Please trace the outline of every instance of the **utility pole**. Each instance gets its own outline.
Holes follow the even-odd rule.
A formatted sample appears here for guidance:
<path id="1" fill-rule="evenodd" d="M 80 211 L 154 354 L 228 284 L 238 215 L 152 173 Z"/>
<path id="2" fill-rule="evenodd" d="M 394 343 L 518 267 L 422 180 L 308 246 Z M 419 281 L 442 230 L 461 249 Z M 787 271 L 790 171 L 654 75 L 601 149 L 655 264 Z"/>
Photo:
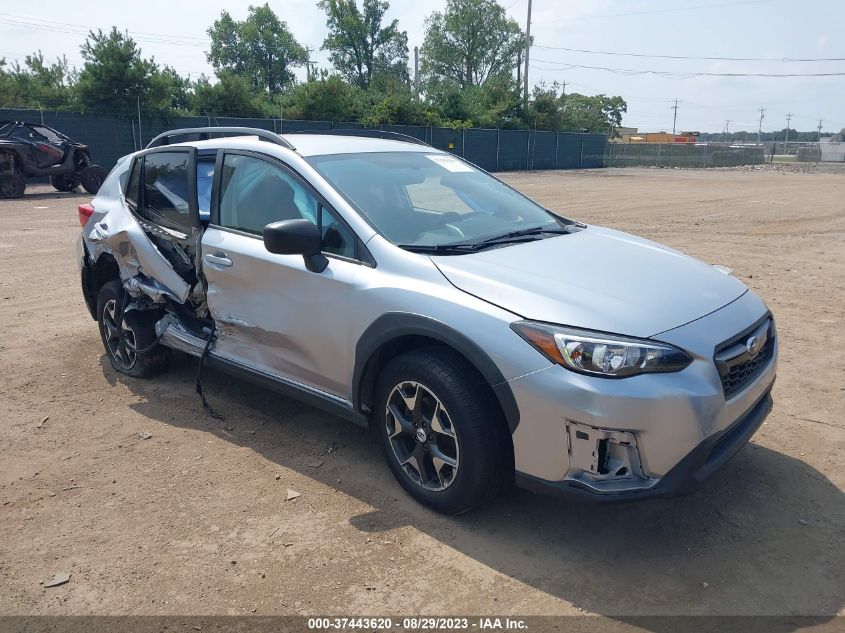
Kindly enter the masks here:
<path id="1" fill-rule="evenodd" d="M 818 128 L 818 142 L 820 146 L 821 139 L 821 135 L 822 129 L 823 119 L 819 119 Z"/>
<path id="2" fill-rule="evenodd" d="M 414 50 L 414 85 L 416 98 L 419 99 L 420 91 L 419 59 L 419 47 L 415 45 Z"/>
<path id="3" fill-rule="evenodd" d="M 525 47 L 525 70 L 523 78 L 524 86 L 524 108 L 526 111 L 528 106 L 529 74 L 529 56 L 531 40 L 531 22 L 532 0 L 528 0 Z"/>
<path id="4" fill-rule="evenodd" d="M 723 130 L 723 142 L 726 142 L 729 129 L 730 120 L 726 120 L 726 122 L 725 126 Z"/>
<path id="5" fill-rule="evenodd" d="M 566 96 L 566 86 L 567 82 L 565 79 L 562 83 L 562 96 Z"/>
<path id="6" fill-rule="evenodd" d="M 790 123 L 791 119 L 793 115 L 792 113 L 789 113 L 785 116 L 787 116 L 787 123 L 785 136 L 784 149 L 784 153 L 787 153 L 787 146 L 789 133 Z"/>
<path id="7" fill-rule="evenodd" d="M 307 82 L 311 82 L 311 67 L 312 63 L 310 59 L 310 54 L 313 50 L 308 46 L 306 46 L 306 59 L 305 63 L 306 67 L 306 74 Z"/>
<path id="8" fill-rule="evenodd" d="M 141 118 L 140 97 L 140 93 L 137 96 L 137 108 L 138 116 L 139 138 L 139 147 L 143 148 L 141 129 Z"/>
<path id="9" fill-rule="evenodd" d="M 764 116 L 765 108 L 761 107 L 758 111 L 760 112 L 760 117 L 758 127 L 758 131 L 757 144 L 759 145 L 761 144 L 761 140 L 762 122 L 764 118 Z"/>
<path id="10" fill-rule="evenodd" d="M 673 123 L 673 133 L 672 131 L 673 137 L 676 133 L 676 126 L 678 106 L 678 100 L 679 99 L 675 98 L 674 105 L 669 108 L 674 110 Z"/>

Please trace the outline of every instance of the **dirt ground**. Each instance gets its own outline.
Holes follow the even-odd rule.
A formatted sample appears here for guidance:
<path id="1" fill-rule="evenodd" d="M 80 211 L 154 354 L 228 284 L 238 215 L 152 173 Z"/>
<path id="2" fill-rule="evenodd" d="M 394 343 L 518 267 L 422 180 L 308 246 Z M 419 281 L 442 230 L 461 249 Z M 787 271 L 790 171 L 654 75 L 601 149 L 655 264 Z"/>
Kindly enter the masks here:
<path id="1" fill-rule="evenodd" d="M 195 364 L 187 361 L 152 381 L 125 379 L 111 370 L 81 295 L 72 247 L 79 230 L 75 207 L 89 197 L 33 186 L 22 200 L 0 203 L 0 614 L 600 614 L 613 617 L 660 614 L 845 614 L 845 362 L 845 174 L 768 171 L 702 171 L 611 169 L 586 172 L 509 173 L 504 179 L 549 206 L 575 218 L 644 235 L 712 263 L 724 264 L 765 299 L 777 318 L 782 354 L 773 412 L 751 443 L 702 490 L 688 497 L 610 506 L 565 503 L 517 490 L 466 516 L 444 517 L 425 510 L 407 497 L 394 481 L 366 431 L 303 405 L 209 370 L 205 390 L 224 422 L 206 417 L 193 388 Z M 70 582 L 48 590 L 41 585 L 62 570 L 71 574 Z M 302 495 L 286 502 L 288 488 Z"/>

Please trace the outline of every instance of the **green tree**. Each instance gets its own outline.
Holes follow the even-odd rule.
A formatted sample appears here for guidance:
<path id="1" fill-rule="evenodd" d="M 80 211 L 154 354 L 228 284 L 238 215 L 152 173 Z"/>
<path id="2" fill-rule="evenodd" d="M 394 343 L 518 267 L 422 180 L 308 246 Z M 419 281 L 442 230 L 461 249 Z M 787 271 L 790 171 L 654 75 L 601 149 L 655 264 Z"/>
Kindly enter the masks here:
<path id="1" fill-rule="evenodd" d="M 330 60 L 337 71 L 348 80 L 365 89 L 369 87 L 374 77 L 380 73 L 408 81 L 408 54 L 407 33 L 398 29 L 398 19 L 383 27 L 384 17 L 390 5 L 386 0 L 364 0 L 360 10 L 356 0 L 321 0 L 318 4 L 327 15 L 328 34 L 321 48 L 330 52 Z"/>
<path id="2" fill-rule="evenodd" d="M 307 58 L 305 49 L 297 42 L 284 21 L 280 20 L 267 3 L 260 6 L 249 6 L 249 16 L 243 21 L 235 21 L 225 9 L 208 31 L 212 43 L 206 57 L 217 71 L 228 71 L 247 79 L 254 89 L 259 89 L 271 94 L 277 94 L 296 81 L 292 69 L 303 64 Z"/>
<path id="3" fill-rule="evenodd" d="M 23 106 L 51 108 L 64 108 L 71 105 L 73 98 L 73 89 L 74 73 L 70 70 L 66 58 L 60 58 L 51 63 L 45 61 L 41 51 L 26 56 L 22 67 L 18 62 L 8 69 L 4 60 L 0 59 L 0 106 L 6 107 Z"/>
<path id="4" fill-rule="evenodd" d="M 339 74 L 329 74 L 323 70 L 321 78 L 294 87 L 283 101 L 285 117 L 314 120 L 339 122 L 357 120 L 361 114 L 361 92 L 358 87 L 347 82 Z"/>
<path id="5" fill-rule="evenodd" d="M 85 63 L 79 74 L 76 86 L 77 97 L 83 109 L 106 111 L 118 115 L 126 116 L 134 114 L 139 103 L 144 114 L 167 115 L 174 107 L 187 106 L 187 83 L 170 67 L 161 69 L 152 58 L 144 60 L 140 50 L 132 38 L 113 27 L 109 33 L 91 31 L 81 47 L 81 53 Z"/>
<path id="6" fill-rule="evenodd" d="M 408 83 L 395 78 L 391 79 L 385 76 L 379 76 L 370 86 L 369 90 L 362 93 L 362 115 L 359 121 L 370 128 L 381 124 L 396 125 L 423 125 L 428 126 L 440 124 L 440 116 L 432 106 L 417 99 L 412 88 Z"/>
<path id="7" fill-rule="evenodd" d="M 483 85 L 490 77 L 502 74 L 510 76 L 515 66 L 514 61 L 524 44 L 524 35 L 516 22 L 507 17 L 504 9 L 494 0 L 448 0 L 445 11 L 432 13 L 426 20 L 426 32 L 422 50 L 422 71 L 428 83 L 447 82 L 463 87 Z"/>
<path id="8" fill-rule="evenodd" d="M 255 95 L 249 82 L 243 77 L 228 71 L 220 71 L 217 82 L 212 84 L 208 78 L 203 76 L 193 84 L 193 94 L 190 101 L 191 109 L 197 114 L 209 116 L 263 116 L 264 108 L 259 98 Z"/>
<path id="9" fill-rule="evenodd" d="M 148 82 L 150 93 L 156 100 L 152 105 L 155 110 L 166 115 L 175 112 L 184 113 L 188 111 L 191 105 L 190 92 L 192 87 L 190 79 L 182 76 L 174 69 L 169 66 L 165 66 L 160 69 L 156 69 L 150 76 Z"/>
<path id="10" fill-rule="evenodd" d="M 564 118 L 563 97 L 558 93 L 560 86 L 555 82 L 549 89 L 542 82 L 533 88 L 532 95 L 527 114 L 531 127 L 537 129 L 559 131 L 564 128 Z"/>
<path id="11" fill-rule="evenodd" d="M 573 93 L 561 97 L 563 112 L 563 119 L 561 129 L 579 132 L 594 132 L 611 133 L 613 129 L 621 125 L 622 116 L 627 110 L 627 105 L 623 98 L 619 96 L 610 97 L 602 94 L 590 96 Z"/>

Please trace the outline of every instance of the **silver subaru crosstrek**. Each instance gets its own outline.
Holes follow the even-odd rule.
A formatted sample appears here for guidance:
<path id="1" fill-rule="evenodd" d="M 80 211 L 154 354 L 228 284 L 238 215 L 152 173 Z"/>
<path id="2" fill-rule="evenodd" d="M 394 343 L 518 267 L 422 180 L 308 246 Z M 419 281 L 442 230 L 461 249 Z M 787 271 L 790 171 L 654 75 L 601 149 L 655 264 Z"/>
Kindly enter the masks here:
<path id="1" fill-rule="evenodd" d="M 137 378 L 162 372 L 174 351 L 196 356 L 205 364 L 267 385 L 373 429 L 394 476 L 415 499 L 442 512 L 460 512 L 474 507 L 511 483 L 547 492 L 598 500 L 636 499 L 686 492 L 714 472 L 746 443 L 770 411 L 777 356 L 776 326 L 766 304 L 729 273 L 652 242 L 609 229 L 584 224 L 553 213 L 472 164 L 413 139 L 382 133 L 375 138 L 325 133 L 280 135 L 248 128 L 197 128 L 163 133 L 143 151 L 121 158 L 92 202 L 78 207 L 82 231 L 78 250 L 83 293 L 114 370 Z"/>

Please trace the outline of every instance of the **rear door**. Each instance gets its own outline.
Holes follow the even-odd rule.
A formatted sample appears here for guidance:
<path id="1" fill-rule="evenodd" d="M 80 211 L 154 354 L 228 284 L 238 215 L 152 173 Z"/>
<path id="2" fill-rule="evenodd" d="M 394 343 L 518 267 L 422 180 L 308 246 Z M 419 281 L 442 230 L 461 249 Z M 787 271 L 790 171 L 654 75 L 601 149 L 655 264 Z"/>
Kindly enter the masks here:
<path id="1" fill-rule="evenodd" d="M 136 157 L 131 169 L 125 194 L 126 203 L 147 235 L 181 278 L 192 287 L 196 282 L 196 260 L 199 243 L 200 224 L 197 198 L 196 149 L 188 146 L 175 146 L 148 151 Z"/>

